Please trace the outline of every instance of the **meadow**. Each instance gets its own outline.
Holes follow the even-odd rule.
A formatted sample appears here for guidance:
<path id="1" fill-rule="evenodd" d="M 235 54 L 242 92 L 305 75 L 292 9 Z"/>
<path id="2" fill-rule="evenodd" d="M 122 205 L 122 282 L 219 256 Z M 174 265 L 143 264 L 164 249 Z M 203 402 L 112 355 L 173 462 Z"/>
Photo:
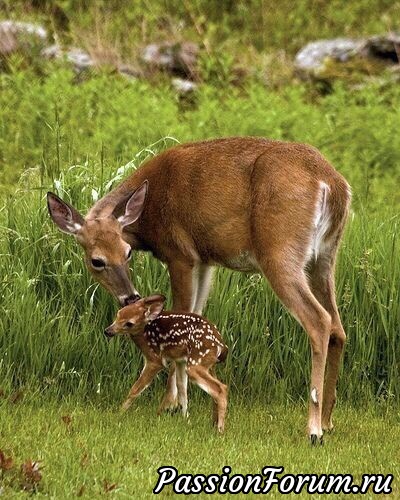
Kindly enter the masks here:
<path id="1" fill-rule="evenodd" d="M 15 498 L 26 496 L 20 466 L 26 459 L 41 460 L 43 478 L 37 485 L 37 494 L 54 498 L 91 497 L 106 493 L 122 497 L 147 498 L 156 481 L 156 468 L 168 463 L 187 473 L 219 472 L 223 465 L 231 465 L 234 472 L 255 473 L 264 465 L 285 465 L 285 472 L 352 473 L 358 481 L 363 473 L 395 474 L 394 489 L 398 496 L 400 417 L 400 233 L 400 88 L 384 80 L 372 80 L 356 87 L 336 81 L 329 92 L 282 74 L 280 62 L 272 71 L 272 83 L 265 83 L 256 71 L 238 85 L 231 78 L 239 48 L 246 47 L 241 56 L 262 65 L 262 51 L 284 47 L 289 55 L 314 36 L 366 33 L 393 25 L 377 13 L 384 3 L 386 15 L 394 19 L 398 2 L 362 2 L 337 8 L 340 2 L 298 2 L 289 17 L 292 2 L 283 2 L 273 21 L 266 15 L 262 37 L 254 28 L 260 20 L 257 13 L 270 3 L 254 0 L 235 8 L 226 0 L 221 21 L 211 8 L 209 24 L 202 21 L 207 2 L 155 2 L 153 11 L 145 1 L 116 8 L 112 24 L 102 10 L 75 9 L 73 0 L 61 2 L 70 17 L 70 36 L 75 42 L 84 29 L 96 25 L 98 39 L 109 48 L 112 39 L 125 58 L 129 54 L 128 40 L 148 41 L 157 30 L 171 34 L 174 19 L 181 17 L 186 23 L 182 35 L 197 37 L 206 45 L 201 61 L 201 79 L 194 97 L 180 98 L 165 75 L 144 79 L 128 79 L 104 67 L 80 77 L 60 62 L 45 62 L 36 67 L 17 55 L 8 61 L 8 70 L 0 74 L 0 450 L 14 459 L 12 468 L 2 472 L 0 458 L 0 493 Z M 324 447 L 308 448 L 305 433 L 310 357 L 308 338 L 282 306 L 262 277 L 218 269 L 205 315 L 217 324 L 231 350 L 225 365 L 218 368 L 220 377 L 231 386 L 226 435 L 220 437 L 210 428 L 210 401 L 192 387 L 189 422 L 171 414 L 156 418 L 155 411 L 165 380 L 165 373 L 128 414 L 119 415 L 118 407 L 143 363 L 133 345 L 119 338 L 107 343 L 102 332 L 115 315 L 116 305 L 111 297 L 91 280 L 75 241 L 56 230 L 47 213 L 45 194 L 50 189 L 85 213 L 92 204 L 153 155 L 176 143 L 229 135 L 252 135 L 309 143 L 317 147 L 350 182 L 353 192 L 352 208 L 337 264 L 337 297 L 348 340 L 338 389 L 339 402 L 335 431 L 326 438 Z M 132 279 L 142 295 L 163 291 L 172 303 L 166 267 L 147 254 L 137 252 L 132 261 Z M 21 3 L 3 2 L 7 13 L 22 14 Z M 130 38 L 115 38 L 131 25 Z M 27 19 L 39 15 L 27 9 Z M 248 25 L 239 21 L 245 15 Z"/>

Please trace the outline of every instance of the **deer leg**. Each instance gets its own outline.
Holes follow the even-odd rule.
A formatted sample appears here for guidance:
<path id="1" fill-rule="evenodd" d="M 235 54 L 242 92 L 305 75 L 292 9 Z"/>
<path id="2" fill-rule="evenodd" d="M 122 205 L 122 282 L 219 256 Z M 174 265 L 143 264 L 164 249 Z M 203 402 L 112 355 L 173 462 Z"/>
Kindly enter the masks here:
<path id="1" fill-rule="evenodd" d="M 221 434 L 224 430 L 224 426 L 227 403 L 227 386 L 211 375 L 206 368 L 200 365 L 192 365 L 187 367 L 187 373 L 190 379 L 213 398 L 217 406 L 217 428 Z"/>
<path id="2" fill-rule="evenodd" d="M 289 263 L 268 261 L 264 264 L 260 264 L 273 289 L 282 302 L 300 323 L 306 331 L 309 337 L 311 345 L 312 359 L 308 433 L 312 444 L 316 444 L 318 440 L 322 442 L 322 409 L 324 378 L 329 338 L 331 327 L 331 319 L 330 315 L 317 300 L 310 289 L 303 268 L 297 269 Z"/>
<path id="3" fill-rule="evenodd" d="M 192 262 L 178 260 L 180 261 L 171 261 L 168 266 L 170 276 L 173 299 L 173 311 L 180 312 L 191 312 L 192 303 L 194 302 L 193 297 L 195 295 L 194 279 L 193 274 L 194 270 L 194 266 Z"/>
<path id="4" fill-rule="evenodd" d="M 176 260 L 169 263 L 168 266 L 170 276 L 173 299 L 173 311 L 190 312 L 193 300 L 194 279 L 193 272 L 193 264 L 185 261 Z M 177 399 L 178 391 L 176 379 L 176 365 L 173 360 L 170 365 L 166 391 L 162 401 L 158 410 L 158 414 L 165 410 L 177 407 Z"/>
<path id="5" fill-rule="evenodd" d="M 192 310 L 197 314 L 201 315 L 209 294 L 212 282 L 213 271 L 213 267 L 202 263 L 197 266 L 197 288 L 196 299 L 193 306 Z"/>
<path id="6" fill-rule="evenodd" d="M 159 416 L 163 411 L 174 410 L 177 406 L 178 403 L 177 400 L 178 391 L 177 393 L 176 372 L 176 368 L 175 363 L 171 363 L 168 375 L 167 383 L 166 387 L 166 391 L 161 402 L 157 412 Z"/>
<path id="7" fill-rule="evenodd" d="M 187 405 L 188 407 L 187 388 L 187 381 L 188 379 L 186 371 L 186 364 L 181 362 L 176 363 L 177 377 L 178 399 L 182 412 L 183 416 L 188 416 Z"/>
<path id="8" fill-rule="evenodd" d="M 332 414 L 336 401 L 336 389 L 339 373 L 340 363 L 346 339 L 346 335 L 341 322 L 336 302 L 334 276 L 334 259 L 319 258 L 310 268 L 309 279 L 312 291 L 317 299 L 329 313 L 332 319 L 332 324 L 328 348 L 327 361 L 327 368 L 322 409 L 322 426 L 325 431 L 333 429 Z"/>
<path id="9" fill-rule="evenodd" d="M 149 362 L 147 361 L 141 374 L 137 380 L 132 387 L 129 393 L 127 398 L 122 405 L 122 410 L 127 411 L 133 402 L 151 383 L 156 375 L 161 371 L 163 367 L 161 363 Z"/>

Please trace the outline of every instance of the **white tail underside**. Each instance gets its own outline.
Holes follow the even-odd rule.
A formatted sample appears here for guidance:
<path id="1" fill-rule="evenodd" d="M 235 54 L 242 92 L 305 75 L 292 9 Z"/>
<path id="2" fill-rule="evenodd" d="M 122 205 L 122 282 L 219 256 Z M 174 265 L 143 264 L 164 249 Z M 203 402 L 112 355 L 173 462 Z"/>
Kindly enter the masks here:
<path id="1" fill-rule="evenodd" d="M 316 261 L 324 245 L 324 238 L 330 227 L 330 218 L 329 207 L 327 202 L 330 189 L 326 183 L 320 181 L 319 184 L 320 188 L 314 220 L 314 232 L 313 236 L 311 253 Z"/>

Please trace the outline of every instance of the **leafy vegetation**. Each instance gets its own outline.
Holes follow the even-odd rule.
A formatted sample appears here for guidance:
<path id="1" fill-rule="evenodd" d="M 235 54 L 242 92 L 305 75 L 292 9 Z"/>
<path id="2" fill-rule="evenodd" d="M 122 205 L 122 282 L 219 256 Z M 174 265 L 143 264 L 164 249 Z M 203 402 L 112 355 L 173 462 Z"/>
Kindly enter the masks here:
<path id="1" fill-rule="evenodd" d="M 381 206 L 400 205 L 400 192 L 393 188 L 400 182 L 400 138 L 398 132 L 400 117 L 400 91 L 398 87 L 381 88 L 372 84 L 356 92 L 338 86 L 331 95 L 312 100 L 305 86 L 293 85 L 276 92 L 255 82 L 242 89 L 231 88 L 229 92 L 204 84 L 198 93 L 196 104 L 188 107 L 178 99 L 173 90 L 165 83 L 155 88 L 152 84 L 141 81 L 128 81 L 123 77 L 101 74 L 77 85 L 72 71 L 51 67 L 47 76 L 40 80 L 29 70 L 17 72 L 0 76 L 0 185 L 15 183 L 21 172 L 25 172 L 24 180 L 36 169 L 44 179 L 58 177 L 60 171 L 71 165 L 90 163 L 93 169 L 99 171 L 98 165 L 116 168 L 133 159 L 139 151 L 166 136 L 171 136 L 182 142 L 219 136 L 240 135 L 257 135 L 280 139 L 310 143 L 319 148 L 327 157 L 348 179 L 354 190 L 356 211 L 362 205 L 372 210 Z"/>

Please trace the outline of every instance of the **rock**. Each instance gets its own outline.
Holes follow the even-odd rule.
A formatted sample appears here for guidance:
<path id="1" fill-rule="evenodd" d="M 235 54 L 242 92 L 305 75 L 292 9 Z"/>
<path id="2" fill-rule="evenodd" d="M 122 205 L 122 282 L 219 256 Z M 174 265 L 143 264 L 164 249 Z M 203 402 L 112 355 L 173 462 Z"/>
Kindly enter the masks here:
<path id="1" fill-rule="evenodd" d="M 65 51 L 57 44 L 54 44 L 42 50 L 41 53 L 42 56 L 48 59 L 64 59 L 68 62 L 72 64 L 76 72 L 81 72 L 89 68 L 93 67 L 95 63 L 88 53 L 79 48 L 71 48 Z"/>
<path id="2" fill-rule="evenodd" d="M 156 43 L 146 46 L 143 51 L 141 56 L 143 61 L 149 65 L 169 72 L 175 75 L 183 77 L 193 77 L 196 71 L 198 50 L 198 45 L 191 42 L 184 42 L 178 43 L 167 42 L 163 43 L 157 44 Z"/>
<path id="3" fill-rule="evenodd" d="M 321 40 L 314 42 L 308 44 L 296 54 L 294 63 L 297 74 L 303 78 L 317 78 L 326 76 L 326 68 L 333 63 L 347 63 L 351 61 L 369 62 L 382 62 L 386 64 L 398 63 L 400 50 L 400 35 L 390 34 L 357 39 L 341 38 L 326 40 Z M 376 70 L 381 71 L 381 66 L 378 65 Z"/>
<path id="4" fill-rule="evenodd" d="M 317 76 L 323 69 L 327 58 L 342 62 L 346 62 L 351 58 L 362 48 L 364 44 L 362 40 L 355 40 L 343 38 L 328 40 L 321 40 L 314 42 L 308 44 L 296 54 L 294 63 L 297 73 L 301 76 Z"/>
<path id="5" fill-rule="evenodd" d="M 60 58 L 63 56 L 63 52 L 61 48 L 58 44 L 54 44 L 52 45 L 44 48 L 41 52 L 41 56 L 42 56 L 47 59 L 51 59 Z"/>
<path id="6" fill-rule="evenodd" d="M 31 50 L 36 47 L 40 49 L 44 47 L 47 41 L 47 32 L 41 25 L 10 20 L 0 21 L 0 56 L 7 56 L 13 53 L 21 51 L 24 52 Z"/>
<path id="7" fill-rule="evenodd" d="M 369 38 L 365 41 L 364 52 L 365 56 L 376 58 L 390 62 L 395 63 L 399 63 L 400 55 L 400 35 L 392 34 L 384 36 L 373 36 Z"/>
<path id="8" fill-rule="evenodd" d="M 197 88 L 197 84 L 194 82 L 190 80 L 178 78 L 173 78 L 171 82 L 173 86 L 177 91 L 180 95 L 185 95 L 193 93 Z"/>
<path id="9" fill-rule="evenodd" d="M 73 48 L 68 50 L 65 54 L 66 60 L 73 64 L 75 70 L 79 72 L 83 71 L 95 65 L 94 61 L 92 59 L 89 54 L 81 49 L 77 48 Z"/>

